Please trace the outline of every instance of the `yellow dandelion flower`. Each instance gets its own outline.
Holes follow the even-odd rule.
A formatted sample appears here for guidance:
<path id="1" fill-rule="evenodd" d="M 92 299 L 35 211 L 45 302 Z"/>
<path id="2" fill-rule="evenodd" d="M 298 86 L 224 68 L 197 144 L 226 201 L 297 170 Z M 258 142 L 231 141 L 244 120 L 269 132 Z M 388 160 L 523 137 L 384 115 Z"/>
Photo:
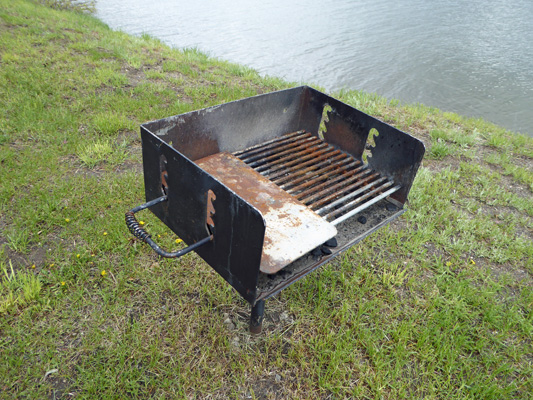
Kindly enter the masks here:
<path id="1" fill-rule="evenodd" d="M 34 264 L 30 267 L 33 269 L 37 268 L 36 267 L 36 265 Z"/>
<path id="2" fill-rule="evenodd" d="M 140 222 L 139 220 L 139 223 L 141 226 L 145 224 L 145 222 L 141 220 Z"/>
<path id="3" fill-rule="evenodd" d="M 449 267 L 453 264 L 449 261 L 447 263 L 446 261 L 446 266 Z"/>
<path id="4" fill-rule="evenodd" d="M 50 267 L 54 267 L 55 265 L 56 264 L 52 263 L 48 266 Z"/>
<path id="5" fill-rule="evenodd" d="M 66 282 L 65 281 L 61 281 L 61 285 L 64 286 L 65 286 Z"/>
<path id="6" fill-rule="evenodd" d="M 81 255 L 79 253 L 75 256 L 78 258 L 80 258 Z"/>
<path id="7" fill-rule="evenodd" d="M 183 240 L 179 238 L 175 240 L 176 244 L 178 244 L 182 242 L 183 242 Z"/>
<path id="8" fill-rule="evenodd" d="M 66 223 L 70 222 L 70 219 L 69 218 L 65 218 L 65 222 L 68 222 Z"/>
<path id="9" fill-rule="evenodd" d="M 103 235 L 106 236 L 107 234 L 106 230 L 105 232 L 104 230 Z"/>
<path id="10" fill-rule="evenodd" d="M 107 275 L 107 272 L 104 270 L 101 271 L 101 276 L 104 277 Z"/>
<path id="11" fill-rule="evenodd" d="M 476 265 L 476 262 L 472 259 L 470 259 L 470 263 L 473 265 Z"/>

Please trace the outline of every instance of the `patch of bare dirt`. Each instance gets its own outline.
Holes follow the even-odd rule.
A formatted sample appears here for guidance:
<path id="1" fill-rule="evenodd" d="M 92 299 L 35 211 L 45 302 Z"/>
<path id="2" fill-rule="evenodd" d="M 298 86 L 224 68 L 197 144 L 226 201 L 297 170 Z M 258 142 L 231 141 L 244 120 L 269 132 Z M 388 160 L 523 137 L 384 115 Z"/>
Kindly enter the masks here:
<path id="1" fill-rule="evenodd" d="M 130 66 L 123 65 L 121 68 L 121 73 L 127 76 L 129 81 L 129 83 L 126 87 L 135 87 L 140 83 L 147 80 L 146 76 L 143 70 L 144 69 L 140 69 L 134 68 Z"/>
<path id="2" fill-rule="evenodd" d="M 448 156 L 441 160 L 436 160 L 427 158 L 427 157 L 423 159 L 421 166 L 428 169 L 434 173 L 438 173 L 442 171 L 447 168 L 452 167 L 456 169 L 459 164 L 460 160 L 452 156 Z"/>
<path id="3" fill-rule="evenodd" d="M 40 268 L 45 265 L 49 248 L 45 245 L 41 246 L 33 246 L 27 253 L 23 253 L 12 250 L 9 246 L 3 234 L 0 238 L 0 249 L 3 249 L 5 259 L 10 261 L 15 272 L 29 268 L 34 264 L 36 268 Z"/>
<path id="4" fill-rule="evenodd" d="M 487 263 L 486 267 L 494 277 L 498 280 L 505 276 L 509 276 L 517 283 L 525 284 L 527 286 L 533 286 L 533 276 L 526 270 L 516 265 L 509 263 L 501 264 Z"/>
<path id="5" fill-rule="evenodd" d="M 531 191 L 527 185 L 517 182 L 512 176 L 508 175 L 503 175 L 502 172 L 501 179 L 504 187 L 511 192 L 523 198 L 531 198 L 533 195 Z"/>
<path id="6" fill-rule="evenodd" d="M 254 397 L 259 400 L 272 400 L 283 399 L 284 390 L 282 384 L 282 377 L 278 374 L 273 373 L 263 378 L 256 381 L 251 384 L 251 393 L 253 390 Z"/>
<path id="7" fill-rule="evenodd" d="M 75 393 L 68 390 L 74 384 L 70 379 L 58 376 L 58 377 L 51 375 L 46 378 L 46 382 L 50 385 L 49 394 L 49 399 L 52 400 L 66 399 L 70 399 L 75 397 Z"/>

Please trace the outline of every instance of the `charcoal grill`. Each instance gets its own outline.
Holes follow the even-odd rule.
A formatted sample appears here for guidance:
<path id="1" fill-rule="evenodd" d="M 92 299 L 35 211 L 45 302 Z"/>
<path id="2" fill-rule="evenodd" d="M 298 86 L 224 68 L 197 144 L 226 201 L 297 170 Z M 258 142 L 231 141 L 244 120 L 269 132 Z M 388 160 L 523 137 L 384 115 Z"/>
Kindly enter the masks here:
<path id="1" fill-rule="evenodd" d="M 265 300 L 303 277 L 402 214 L 411 187 L 425 150 L 421 141 L 356 109 L 310 87 L 304 86 L 244 99 L 143 124 L 141 132 L 146 203 L 126 213 L 126 224 L 134 235 L 147 243 L 162 257 L 179 257 L 193 250 L 223 277 L 251 306 L 250 330 L 256 333 L 261 331 Z M 168 252 L 160 248 L 138 223 L 134 214 L 148 208 L 190 246 L 179 251 Z"/>

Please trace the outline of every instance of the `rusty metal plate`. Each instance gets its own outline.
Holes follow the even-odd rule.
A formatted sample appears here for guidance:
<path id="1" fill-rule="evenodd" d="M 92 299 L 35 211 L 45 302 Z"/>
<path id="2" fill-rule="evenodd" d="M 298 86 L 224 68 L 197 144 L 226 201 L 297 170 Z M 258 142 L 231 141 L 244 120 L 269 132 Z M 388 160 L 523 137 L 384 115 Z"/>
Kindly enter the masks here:
<path id="1" fill-rule="evenodd" d="M 257 172 L 236 157 L 226 152 L 222 152 L 194 161 L 197 165 L 258 210 L 263 216 L 266 226 L 260 269 L 264 273 L 273 274 L 338 234 L 336 228 L 268 179 Z M 216 212 L 224 212 L 223 209 Z"/>

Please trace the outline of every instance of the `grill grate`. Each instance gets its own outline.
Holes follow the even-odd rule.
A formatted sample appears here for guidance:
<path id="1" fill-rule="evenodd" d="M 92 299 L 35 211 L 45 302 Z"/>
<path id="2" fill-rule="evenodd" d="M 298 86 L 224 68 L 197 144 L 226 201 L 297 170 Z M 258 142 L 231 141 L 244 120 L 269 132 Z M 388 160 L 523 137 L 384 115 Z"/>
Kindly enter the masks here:
<path id="1" fill-rule="evenodd" d="M 368 165 L 326 143 L 308 132 L 297 131 L 232 154 L 263 175 L 334 225 L 346 220 L 400 189 L 393 181 L 372 170 Z"/>

